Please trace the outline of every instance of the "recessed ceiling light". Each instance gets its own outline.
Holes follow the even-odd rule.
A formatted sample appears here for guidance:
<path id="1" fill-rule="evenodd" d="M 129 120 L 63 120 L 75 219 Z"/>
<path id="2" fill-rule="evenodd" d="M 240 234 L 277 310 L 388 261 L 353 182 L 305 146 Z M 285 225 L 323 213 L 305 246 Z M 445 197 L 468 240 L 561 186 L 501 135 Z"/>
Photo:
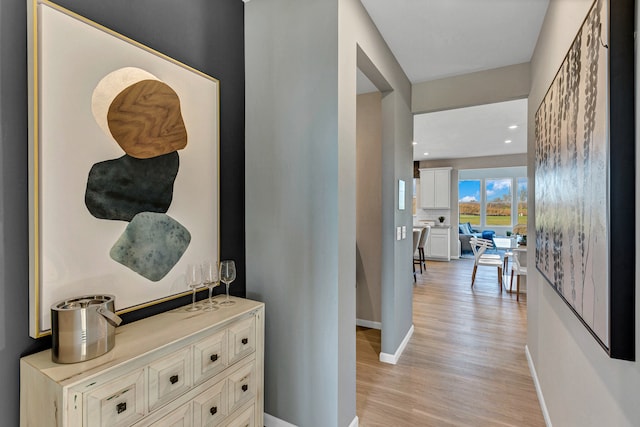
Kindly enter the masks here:
<path id="1" fill-rule="evenodd" d="M 507 128 L 511 129 L 517 129 L 518 127 L 518 125 L 512 125 Z"/>
<path id="2" fill-rule="evenodd" d="M 427 152 L 423 153 L 423 155 L 428 156 L 429 154 L 430 153 Z"/>
<path id="3" fill-rule="evenodd" d="M 412 145 L 417 145 L 417 143 L 418 142 L 414 141 L 413 140 Z"/>
<path id="4" fill-rule="evenodd" d="M 512 142 L 512 140 L 505 140 L 505 143 L 508 144 Z"/>

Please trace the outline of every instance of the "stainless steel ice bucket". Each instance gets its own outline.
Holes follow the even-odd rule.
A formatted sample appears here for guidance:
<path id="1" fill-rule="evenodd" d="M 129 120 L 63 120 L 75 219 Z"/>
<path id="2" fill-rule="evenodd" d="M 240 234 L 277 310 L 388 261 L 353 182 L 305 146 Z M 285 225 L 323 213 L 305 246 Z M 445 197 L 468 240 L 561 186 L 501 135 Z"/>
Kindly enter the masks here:
<path id="1" fill-rule="evenodd" d="M 52 360 L 57 363 L 73 363 L 85 361 L 103 355 L 112 349 L 115 343 L 115 327 L 121 323 L 120 317 L 115 314 L 115 297 L 111 295 L 86 295 L 57 302 L 51 306 L 52 332 Z"/>

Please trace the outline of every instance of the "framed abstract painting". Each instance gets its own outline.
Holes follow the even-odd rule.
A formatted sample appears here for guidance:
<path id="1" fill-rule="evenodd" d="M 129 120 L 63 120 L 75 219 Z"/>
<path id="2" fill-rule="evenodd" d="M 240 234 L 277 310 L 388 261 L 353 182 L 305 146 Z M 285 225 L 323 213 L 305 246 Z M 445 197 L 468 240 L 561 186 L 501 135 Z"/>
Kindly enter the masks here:
<path id="1" fill-rule="evenodd" d="M 635 359 L 635 170 L 634 55 L 634 2 L 625 0 L 595 0 L 535 115 L 535 190 L 536 268 L 611 357 L 629 360 Z"/>
<path id="2" fill-rule="evenodd" d="M 30 267 L 30 333 L 34 338 L 47 334 L 51 327 L 50 306 L 58 300 L 84 295 L 113 294 L 120 314 L 188 294 L 184 271 L 186 264 L 219 259 L 218 182 L 219 160 L 219 81 L 46 0 L 29 1 L 29 60 Z"/>

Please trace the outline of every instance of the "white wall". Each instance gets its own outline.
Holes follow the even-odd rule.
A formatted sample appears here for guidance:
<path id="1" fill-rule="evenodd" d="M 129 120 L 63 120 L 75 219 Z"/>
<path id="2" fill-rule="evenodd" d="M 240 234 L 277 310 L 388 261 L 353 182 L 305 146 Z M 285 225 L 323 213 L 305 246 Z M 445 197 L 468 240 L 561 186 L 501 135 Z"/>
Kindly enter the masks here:
<path id="1" fill-rule="evenodd" d="M 640 388 L 640 368 L 639 363 L 610 359 L 568 307 L 535 269 L 531 267 L 528 277 L 528 345 L 535 367 L 552 424 L 558 426 L 638 426 L 640 422 L 640 406 L 637 401 Z M 591 5 L 592 0 L 551 0 L 538 42 L 531 63 L 532 85 L 529 100 L 529 204 L 530 212 L 535 212 L 533 196 L 535 139 L 533 126 L 535 113 Z M 638 349 L 640 326 L 640 293 L 636 292 L 636 356 L 640 356 Z M 636 201 L 640 200 L 640 184 L 636 179 Z M 534 265 L 534 255 L 532 250 L 528 255 L 528 264 Z M 636 244 L 636 265 L 640 264 L 640 250 Z M 533 222 L 530 222 L 529 235 L 534 236 Z"/>

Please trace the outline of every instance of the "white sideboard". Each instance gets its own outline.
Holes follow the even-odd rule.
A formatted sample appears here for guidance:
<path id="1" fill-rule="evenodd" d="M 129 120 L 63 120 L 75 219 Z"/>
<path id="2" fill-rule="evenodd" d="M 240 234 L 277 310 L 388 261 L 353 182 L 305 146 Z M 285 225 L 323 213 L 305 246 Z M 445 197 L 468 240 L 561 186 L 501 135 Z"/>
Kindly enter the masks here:
<path id="1" fill-rule="evenodd" d="M 425 257 L 429 259 L 450 261 L 450 226 L 433 226 L 431 229 L 429 238 L 425 252 Z"/>
<path id="2" fill-rule="evenodd" d="M 441 168 L 419 169 L 420 175 L 420 207 L 427 209 L 450 209 L 450 183 L 451 167 Z"/>
<path id="3" fill-rule="evenodd" d="M 263 427 L 264 303 L 233 297 L 236 304 L 211 312 L 185 312 L 184 307 L 163 313 L 117 328 L 115 347 L 103 356 L 73 365 L 52 363 L 50 350 L 24 357 L 20 360 L 20 426 L 25 427 L 59 427 L 190 426 Z"/>

